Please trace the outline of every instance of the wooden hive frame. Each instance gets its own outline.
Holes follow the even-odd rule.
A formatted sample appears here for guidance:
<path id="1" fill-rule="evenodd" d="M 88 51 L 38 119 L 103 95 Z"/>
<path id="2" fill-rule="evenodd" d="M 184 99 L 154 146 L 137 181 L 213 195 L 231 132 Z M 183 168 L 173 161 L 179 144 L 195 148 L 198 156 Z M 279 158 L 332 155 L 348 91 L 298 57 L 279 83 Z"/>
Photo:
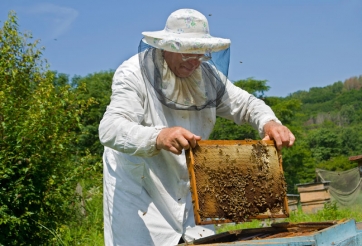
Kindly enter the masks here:
<path id="1" fill-rule="evenodd" d="M 286 192 L 286 186 L 282 166 L 282 158 L 280 153 L 276 148 L 273 141 L 241 140 L 204 140 L 199 142 L 195 148 L 186 151 L 186 157 L 189 175 L 195 221 L 197 225 L 206 224 L 215 224 L 248 221 L 252 219 L 284 218 L 289 216 L 288 203 Z"/>

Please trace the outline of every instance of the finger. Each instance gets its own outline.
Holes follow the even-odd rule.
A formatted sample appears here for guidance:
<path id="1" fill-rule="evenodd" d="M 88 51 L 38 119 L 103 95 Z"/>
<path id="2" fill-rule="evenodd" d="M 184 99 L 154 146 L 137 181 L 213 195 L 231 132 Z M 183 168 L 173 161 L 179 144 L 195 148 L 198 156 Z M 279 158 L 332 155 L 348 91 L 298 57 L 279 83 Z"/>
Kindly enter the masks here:
<path id="1" fill-rule="evenodd" d="M 279 136 L 281 136 L 282 146 L 286 147 L 290 147 L 294 144 L 295 140 L 295 136 L 293 134 L 288 128 L 284 128 L 284 130 L 283 130 L 281 135 Z"/>
<path id="2" fill-rule="evenodd" d="M 281 137 L 275 137 L 274 140 L 278 150 L 281 150 L 283 145 L 283 143 L 280 138 Z"/>
<path id="3" fill-rule="evenodd" d="M 194 148 L 196 146 L 197 142 L 197 141 L 201 140 L 201 137 L 190 132 L 186 132 L 184 135 L 185 138 L 188 142 L 188 146 Z"/>
<path id="4" fill-rule="evenodd" d="M 295 137 L 291 131 L 287 128 L 286 127 L 283 137 L 283 146 L 290 147 L 294 144 L 295 138 Z"/>
<path id="5" fill-rule="evenodd" d="M 190 145 L 192 148 L 196 147 L 197 143 L 197 141 L 201 140 L 201 137 L 196 135 L 193 135 L 191 139 L 188 140 Z"/>
<path id="6" fill-rule="evenodd" d="M 195 147 L 197 142 L 194 134 L 192 138 L 188 140 L 190 146 L 193 148 Z"/>
<path id="7" fill-rule="evenodd" d="M 266 135 L 262 140 L 271 140 L 269 136 L 270 135 Z"/>
<path id="8" fill-rule="evenodd" d="M 283 127 L 284 128 L 280 129 L 280 136 L 282 144 L 282 146 L 287 146 L 285 147 L 289 146 L 290 137 L 289 132 L 289 130 L 288 129 Z"/>
<path id="9" fill-rule="evenodd" d="M 182 148 L 181 150 L 173 146 L 169 148 L 169 151 L 177 155 L 180 155 L 182 152 Z"/>
<path id="10" fill-rule="evenodd" d="M 283 145 L 283 143 L 280 133 L 277 131 L 273 131 L 271 135 L 273 136 L 270 136 L 268 135 L 269 138 L 274 140 L 276 146 L 278 150 L 281 150 Z"/>
<path id="11" fill-rule="evenodd" d="M 291 132 L 289 132 L 289 139 L 290 139 L 289 143 L 289 147 L 290 147 L 294 144 L 295 140 L 295 137 L 293 133 Z"/>
<path id="12" fill-rule="evenodd" d="M 188 140 L 183 137 L 181 137 L 177 139 L 178 144 L 181 149 L 185 149 L 186 150 L 190 148 L 190 145 Z"/>

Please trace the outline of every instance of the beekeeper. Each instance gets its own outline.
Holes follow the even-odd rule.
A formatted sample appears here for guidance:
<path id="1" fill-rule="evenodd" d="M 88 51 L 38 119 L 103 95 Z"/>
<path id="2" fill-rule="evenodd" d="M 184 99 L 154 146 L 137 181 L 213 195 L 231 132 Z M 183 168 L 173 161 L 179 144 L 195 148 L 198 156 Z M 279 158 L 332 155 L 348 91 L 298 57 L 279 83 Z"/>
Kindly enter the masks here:
<path id="1" fill-rule="evenodd" d="M 184 150 L 195 146 L 198 140 L 207 139 L 214 126 L 217 115 L 232 120 L 238 124 L 248 122 L 256 128 L 264 139 L 274 139 L 279 147 L 292 145 L 295 137 L 276 117 L 270 108 L 261 100 L 232 84 L 228 79 L 229 52 L 230 40 L 210 36 L 207 18 L 199 12 L 191 9 L 181 9 L 174 12 L 168 17 L 165 28 L 161 31 L 143 32 L 143 38 L 139 45 L 139 53 L 120 65 L 113 77 L 111 101 L 99 126 L 99 135 L 101 143 L 105 146 L 103 158 L 104 166 L 104 236 L 106 245 L 175 245 L 184 240 L 189 241 L 214 234 L 213 225 L 195 226 L 190 190 L 190 186 Z"/>

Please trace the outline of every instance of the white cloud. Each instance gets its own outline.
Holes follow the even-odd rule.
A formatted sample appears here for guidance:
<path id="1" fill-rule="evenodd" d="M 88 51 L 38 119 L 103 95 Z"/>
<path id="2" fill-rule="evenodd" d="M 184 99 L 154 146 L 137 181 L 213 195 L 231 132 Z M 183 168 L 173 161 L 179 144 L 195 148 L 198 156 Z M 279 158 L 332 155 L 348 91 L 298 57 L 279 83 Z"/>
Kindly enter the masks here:
<path id="1" fill-rule="evenodd" d="M 45 21 L 44 25 L 49 25 L 51 30 L 48 38 L 53 39 L 57 38 L 65 33 L 69 30 L 72 24 L 78 16 L 78 11 L 74 9 L 67 7 L 58 6 L 54 4 L 48 3 L 43 3 L 30 8 L 26 11 L 30 14 L 34 14 L 43 19 L 41 21 Z"/>

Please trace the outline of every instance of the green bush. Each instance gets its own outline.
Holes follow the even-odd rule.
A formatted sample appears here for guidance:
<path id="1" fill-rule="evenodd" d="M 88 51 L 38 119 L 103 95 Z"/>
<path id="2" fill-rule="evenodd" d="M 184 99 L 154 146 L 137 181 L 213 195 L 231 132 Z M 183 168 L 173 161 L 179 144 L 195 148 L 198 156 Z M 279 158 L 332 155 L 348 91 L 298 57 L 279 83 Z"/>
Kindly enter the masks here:
<path id="1" fill-rule="evenodd" d="M 67 85 L 55 88 L 53 84 L 53 73 L 47 70 L 46 65 L 41 59 L 41 49 L 37 48 L 38 42 L 30 43 L 31 35 L 18 32 L 16 13 L 10 12 L 8 17 L 0 31 L 0 176 L 0 244 L 9 245 L 39 245 L 47 243 L 51 238 L 57 238 L 55 233 L 57 226 L 63 224 L 77 212 L 74 208 L 78 198 L 75 193 L 76 182 L 84 171 L 75 148 L 77 137 L 76 133 L 80 128 L 79 120 L 82 113 L 90 102 L 78 100 L 78 95 L 83 88 L 74 89 Z"/>

